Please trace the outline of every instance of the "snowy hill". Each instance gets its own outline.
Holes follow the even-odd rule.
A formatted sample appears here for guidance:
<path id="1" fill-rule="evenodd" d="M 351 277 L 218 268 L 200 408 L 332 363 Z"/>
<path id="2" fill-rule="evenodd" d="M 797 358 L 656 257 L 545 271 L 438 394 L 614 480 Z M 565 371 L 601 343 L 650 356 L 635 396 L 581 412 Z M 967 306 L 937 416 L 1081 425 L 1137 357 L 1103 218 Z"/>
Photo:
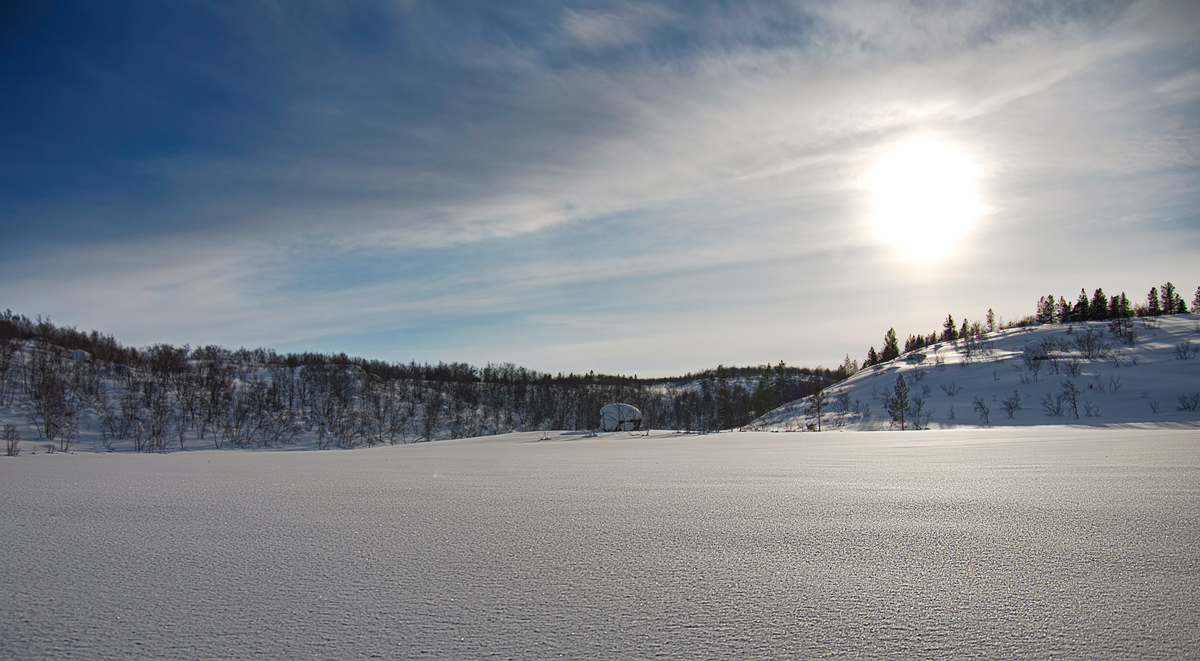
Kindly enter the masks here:
<path id="1" fill-rule="evenodd" d="M 344 448 L 550 429 L 594 429 L 601 405 L 619 401 L 638 406 L 654 429 L 689 431 L 736 428 L 738 410 L 749 420 L 762 384 L 738 373 L 680 383 L 599 384 L 587 379 L 436 381 L 417 374 L 375 375 L 352 363 L 326 361 L 294 366 L 271 352 L 149 347 L 130 365 L 35 338 L 8 341 L 0 349 L 0 424 L 20 449 L 162 452 L 211 448 Z M 1143 425 L 1200 427 L 1200 315 L 1181 314 L 1126 321 L 1128 327 L 1111 329 L 1106 321 L 1016 328 L 933 345 L 861 371 L 827 389 L 819 422 L 810 399 L 794 401 L 740 428 L 779 431 L 842 429 L 871 430 L 905 428 L 1058 425 Z M 758 376 L 774 393 L 804 383 L 817 387 L 833 374 L 785 373 L 782 365 Z"/>
<path id="2" fill-rule="evenodd" d="M 1005 329 L 966 341 L 940 343 L 863 370 L 827 389 L 828 400 L 822 407 L 821 430 L 841 429 L 868 430 L 900 428 L 889 413 L 889 403 L 895 401 L 898 377 L 904 380 L 899 390 L 907 390 L 903 411 L 906 427 L 934 428 L 1063 424 L 1101 426 L 1136 424 L 1200 427 L 1200 314 L 1182 314 L 1133 320 L 1126 333 L 1114 333 L 1104 321 Z M 794 431 L 816 428 L 817 418 L 811 399 L 793 401 L 754 421 L 747 429 Z"/>

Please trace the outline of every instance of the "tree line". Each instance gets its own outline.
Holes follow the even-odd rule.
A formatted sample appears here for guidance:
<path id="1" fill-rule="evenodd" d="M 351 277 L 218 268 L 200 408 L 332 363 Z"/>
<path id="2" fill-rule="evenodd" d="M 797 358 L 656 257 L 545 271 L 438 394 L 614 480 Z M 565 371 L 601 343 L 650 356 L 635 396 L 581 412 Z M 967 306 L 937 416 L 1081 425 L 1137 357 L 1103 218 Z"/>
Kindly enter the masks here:
<path id="1" fill-rule="evenodd" d="M 88 424 L 97 425 L 104 444 L 113 448 L 119 440 L 139 451 L 164 451 L 198 444 L 208 447 L 270 447 L 289 444 L 305 433 L 315 437 L 320 448 L 402 443 L 542 429 L 595 429 L 602 405 L 622 401 L 642 409 L 646 427 L 702 432 L 739 427 L 783 403 L 804 397 L 848 375 L 846 369 L 796 368 L 784 364 L 718 368 L 680 377 L 650 379 L 593 373 L 552 375 L 505 362 L 478 367 L 463 363 L 392 363 L 338 354 L 278 352 L 264 348 L 231 350 L 213 345 L 194 348 L 159 344 L 141 348 L 124 347 L 112 335 L 78 330 L 6 311 L 0 314 L 0 405 L 21 410 L 36 434 L 66 451 Z"/>
<path id="2" fill-rule="evenodd" d="M 897 358 L 901 355 L 916 351 L 940 342 L 955 342 L 962 341 L 971 349 L 985 333 L 993 332 L 1004 326 L 998 320 L 993 310 L 989 309 L 983 322 L 971 322 L 964 318 L 960 326 L 956 325 L 953 315 L 948 315 L 944 322 L 942 331 L 926 334 L 909 335 L 901 352 L 897 334 L 894 328 L 889 329 L 884 336 L 882 350 L 877 352 L 872 345 L 861 367 L 866 368 L 882 364 Z"/>
<path id="3" fill-rule="evenodd" d="M 1147 295 L 1145 303 L 1131 304 L 1125 293 L 1107 298 L 1102 288 L 1097 288 L 1089 299 L 1085 289 L 1081 289 L 1078 297 L 1072 306 L 1065 297 L 1044 296 L 1039 299 L 1035 314 L 1030 318 L 1026 318 L 1027 323 L 1067 323 L 1087 321 L 1102 321 L 1122 318 L 1159 316 L 1189 312 L 1188 305 L 1173 284 L 1169 281 L 1160 287 L 1152 287 Z M 1192 312 L 1200 312 L 1200 287 L 1198 287 L 1192 305 Z"/>
<path id="4" fill-rule="evenodd" d="M 874 366 L 938 343 L 965 340 L 969 344 L 976 341 L 985 334 L 1006 328 L 1048 323 L 1073 323 L 1087 321 L 1113 321 L 1114 334 L 1132 328 L 1126 321 L 1136 317 L 1149 317 L 1189 312 L 1189 307 L 1175 286 L 1169 281 L 1160 287 L 1152 287 L 1147 295 L 1145 303 L 1132 304 L 1124 292 L 1118 295 L 1107 296 L 1102 288 L 1096 288 L 1090 298 L 1083 288 L 1072 305 L 1064 296 L 1042 296 L 1037 303 L 1034 314 L 1009 323 L 999 320 L 992 309 L 988 310 L 984 320 L 971 322 L 964 318 L 959 326 L 951 315 L 947 315 L 941 330 L 925 334 L 908 335 L 902 350 L 895 329 L 891 328 L 884 335 L 882 349 L 878 351 L 871 346 L 861 368 Z M 1191 305 L 1191 312 L 1200 312 L 1200 288 L 1198 286 Z"/>

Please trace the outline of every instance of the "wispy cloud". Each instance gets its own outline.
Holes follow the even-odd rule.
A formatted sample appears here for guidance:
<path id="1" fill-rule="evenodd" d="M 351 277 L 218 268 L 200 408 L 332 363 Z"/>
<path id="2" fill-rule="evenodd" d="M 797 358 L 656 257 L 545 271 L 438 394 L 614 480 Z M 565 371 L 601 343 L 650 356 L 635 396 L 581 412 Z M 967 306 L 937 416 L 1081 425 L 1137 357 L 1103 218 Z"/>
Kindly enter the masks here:
<path id="1" fill-rule="evenodd" d="M 652 30 L 675 18 L 674 13 L 662 7 L 646 4 L 622 3 L 614 9 L 602 11 L 566 9 L 562 17 L 562 34 L 570 44 L 592 51 L 598 51 L 641 44 L 654 35 Z"/>
<path id="2" fill-rule="evenodd" d="M 1132 249 L 1153 243 L 1146 232 L 1171 231 L 1181 264 L 1194 255 L 1200 229 L 1195 213 L 1200 96 L 1193 39 L 1197 12 L 1186 3 L 953 3 L 943 5 L 867 2 L 628 4 L 550 11 L 513 3 L 456 13 L 435 2 L 340 6 L 253 3 L 101 20 L 94 40 L 72 43 L 38 81 L 17 76 L 12 89 L 57 93 L 10 102 L 0 212 L 17 253 L 0 265 L 0 295 L 29 312 L 51 311 L 123 333 L 207 328 L 214 341 L 265 344 L 353 339 L 356 328 L 384 334 L 413 326 L 500 324 L 514 335 L 538 318 L 552 331 L 538 343 L 566 358 L 586 344 L 589 360 L 639 337 L 637 331 L 575 342 L 583 318 L 606 330 L 606 312 L 573 311 L 549 292 L 585 293 L 613 281 L 637 291 L 635 313 L 649 314 L 698 287 L 714 287 L 703 273 L 725 274 L 730 285 L 713 304 L 769 315 L 770 305 L 745 292 L 765 292 L 783 326 L 793 323 L 791 300 L 836 307 L 828 287 L 863 288 L 900 268 L 866 228 L 861 178 L 881 149 L 904 134 L 932 131 L 972 151 L 980 167 L 991 213 L 961 252 L 991 266 L 986 278 L 1001 283 L 1081 227 Z M 912 318 L 943 315 L 926 308 L 988 296 L 966 282 L 913 311 Z M 658 318 L 658 329 L 704 323 L 699 303 L 678 318 Z M 823 270 L 790 287 L 791 259 L 822 265 Z M 983 247 L 1033 245 L 1026 255 L 996 256 Z M 426 274 L 400 268 L 366 268 L 363 263 L 425 264 Z M 23 142 L 15 136 L 40 132 L 43 143 Z M 1073 260 L 1064 280 L 1086 268 Z M 67 16 L 54 29 L 78 28 Z M 833 349 L 812 354 L 827 363 Z"/>

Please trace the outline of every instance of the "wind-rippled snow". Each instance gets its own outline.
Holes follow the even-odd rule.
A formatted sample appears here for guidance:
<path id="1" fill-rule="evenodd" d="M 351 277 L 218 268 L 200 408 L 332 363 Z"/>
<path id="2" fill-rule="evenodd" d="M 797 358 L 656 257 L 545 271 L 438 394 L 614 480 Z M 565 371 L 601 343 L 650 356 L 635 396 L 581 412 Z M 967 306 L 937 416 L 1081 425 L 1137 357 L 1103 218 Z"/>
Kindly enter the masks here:
<path id="1" fill-rule="evenodd" d="M 558 435 L 546 440 L 527 434 L 345 452 L 192 452 L 167 455 L 41 454 L 0 459 L 3 561 L 0 565 L 0 656 L 19 658 L 299 658 L 779 657 L 784 656 L 1055 657 L 1180 658 L 1200 651 L 1200 442 L 1197 431 L 1047 429 L 805 434 L 734 433 L 703 436 Z"/>

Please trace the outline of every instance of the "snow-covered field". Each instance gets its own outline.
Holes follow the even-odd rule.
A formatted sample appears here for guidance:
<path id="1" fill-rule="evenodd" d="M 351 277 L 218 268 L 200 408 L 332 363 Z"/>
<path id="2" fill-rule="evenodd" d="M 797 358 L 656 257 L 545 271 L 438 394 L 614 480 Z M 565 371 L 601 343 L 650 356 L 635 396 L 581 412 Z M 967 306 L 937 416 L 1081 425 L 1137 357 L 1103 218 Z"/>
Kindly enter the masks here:
<path id="1" fill-rule="evenodd" d="M 25 453 L 0 459 L 0 656 L 8 658 L 432 658 L 861 657 L 1183 658 L 1200 648 L 1200 437 L 1194 429 L 1026 428 L 813 434 L 746 433 L 629 435 L 521 434 L 341 452 L 200 451 L 168 454 Z"/>
<path id="2" fill-rule="evenodd" d="M 898 376 L 905 378 L 909 403 L 906 427 L 951 428 L 991 426 L 1069 425 L 1105 426 L 1142 425 L 1200 429 L 1200 315 L 1192 313 L 1133 320 L 1130 330 L 1135 337 L 1132 343 L 1112 334 L 1106 321 L 1006 329 L 983 336 L 974 342 L 943 342 L 862 371 L 827 390 L 831 394 L 822 419 L 822 429 L 878 430 L 894 428 L 885 400 L 894 394 Z M 777 431 L 803 430 L 817 422 L 806 399 L 778 408 L 753 423 L 750 428 Z M 921 398 L 920 414 L 916 413 L 915 399 Z"/>

